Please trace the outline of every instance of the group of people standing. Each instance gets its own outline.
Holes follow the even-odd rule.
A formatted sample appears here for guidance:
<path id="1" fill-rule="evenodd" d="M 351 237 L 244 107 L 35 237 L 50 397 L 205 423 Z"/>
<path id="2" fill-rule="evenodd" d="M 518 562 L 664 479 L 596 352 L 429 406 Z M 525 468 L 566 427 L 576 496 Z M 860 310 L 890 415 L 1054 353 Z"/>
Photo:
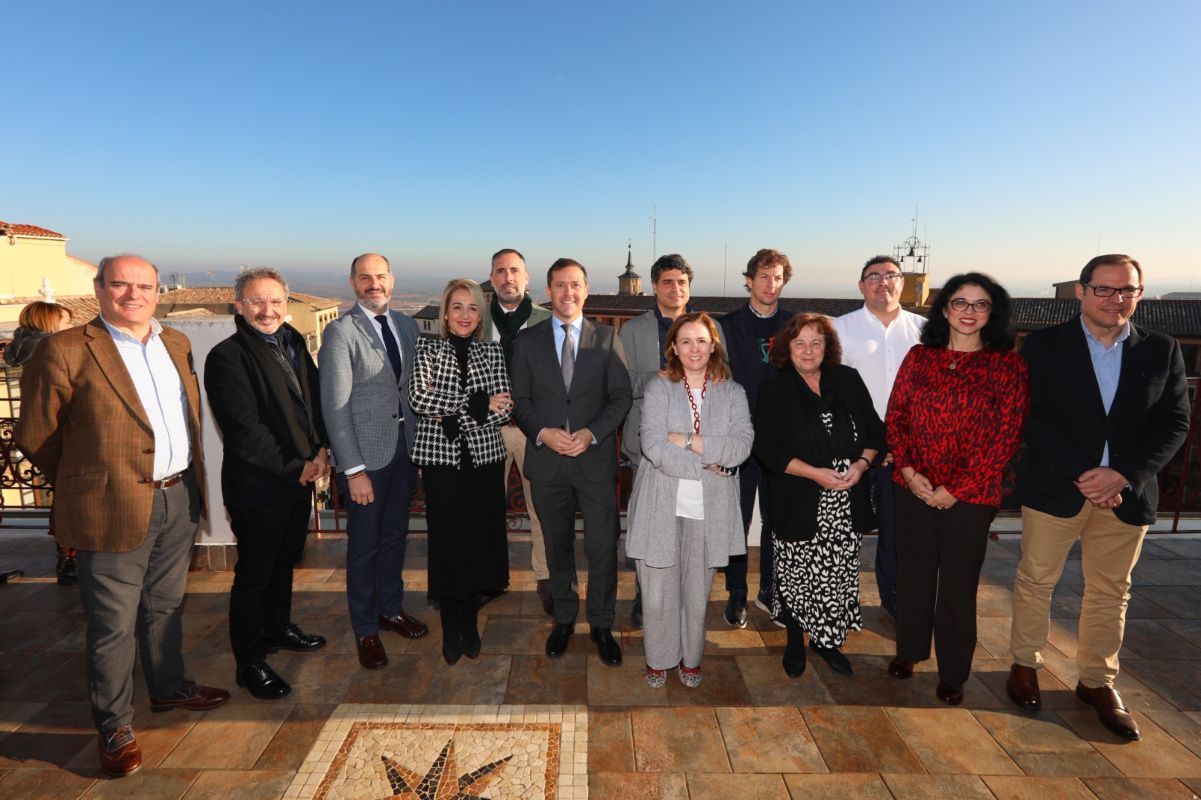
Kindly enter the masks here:
<path id="1" fill-rule="evenodd" d="M 331 469 L 347 508 L 346 601 L 362 668 L 388 666 L 381 631 L 421 639 L 429 626 L 405 610 L 403 577 L 410 501 L 421 470 L 429 533 L 427 598 L 440 612 L 443 657 L 449 665 L 480 654 L 479 607 L 509 585 L 504 486 L 513 460 L 521 473 L 533 531 L 531 565 L 541 606 L 553 620 L 544 651 L 553 659 L 569 649 L 580 608 L 575 557 L 577 511 L 582 513 L 587 572 L 584 613 L 601 662 L 623 662 L 615 626 L 618 565 L 617 438 L 635 467 L 626 549 L 638 576 L 631 623 L 644 629 L 645 680 L 660 688 L 673 670 L 688 688 L 701 684 L 707 605 L 716 571 L 725 570 L 725 623 L 747 626 L 747 538 L 757 499 L 763 525 L 757 605 L 788 633 L 782 668 L 792 678 L 806 670 L 806 645 L 839 674 L 854 671 L 841 646 L 861 622 L 858 569 L 862 533 L 877 528 L 876 571 L 881 607 L 896 619 L 897 650 L 888 672 L 904 680 L 936 648 L 940 700 L 961 703 L 975 643 L 975 595 L 991 522 L 1001 499 L 1002 472 L 1026 435 L 1019 477 L 1024 530 L 1015 594 L 1010 698 L 1036 710 L 1050 596 L 1072 543 L 1081 539 L 1086 557 L 1077 692 L 1120 735 L 1137 739 L 1138 729 L 1114 689 L 1130 575 L 1157 502 L 1156 476 L 1183 442 L 1189 420 L 1184 368 L 1178 343 L 1129 322 L 1143 289 L 1141 265 L 1125 255 L 1100 256 L 1086 265 L 1077 284 L 1081 315 L 1028 338 L 1020 355 L 1012 351 L 1008 294 L 990 277 L 971 272 L 948 279 L 925 320 L 899 308 L 904 278 L 895 259 L 873 257 L 860 273 L 864 307 L 836 320 L 780 308 L 792 267 L 782 252 L 760 249 L 744 273 L 749 302 L 719 320 L 689 308 L 692 268 L 679 254 L 661 257 L 652 268 L 655 308 L 616 331 L 584 317 L 588 275 L 580 262 L 560 258 L 547 269 L 548 309 L 532 302 L 524 256 L 509 248 L 492 256 L 491 302 L 473 280 L 453 279 L 440 298 L 438 337 L 420 338 L 414 320 L 389 309 L 394 278 L 385 256 L 365 253 L 350 263 L 354 305 L 324 331 L 317 365 L 287 318 L 288 284 L 274 269 L 246 270 L 235 284 L 236 331 L 207 356 L 203 382 L 223 441 L 222 490 L 239 551 L 229 606 L 236 683 L 260 699 L 283 698 L 292 688 L 266 661 L 275 651 L 311 652 L 327 643 L 292 620 L 292 573 L 303 552 L 312 484 Z M 77 550 L 79 588 L 87 621 L 88 679 L 103 771 L 119 777 L 139 769 L 142 756 L 132 729 L 133 662 L 140 651 L 153 711 L 215 709 L 230 693 L 186 679 L 181 650 L 181 605 L 204 493 L 199 386 L 187 337 L 157 322 L 158 268 L 138 256 L 103 258 L 94 283 L 101 314 L 89 323 L 48 335 L 24 364 L 18 444 L 55 487 L 53 526 L 58 545 Z"/>

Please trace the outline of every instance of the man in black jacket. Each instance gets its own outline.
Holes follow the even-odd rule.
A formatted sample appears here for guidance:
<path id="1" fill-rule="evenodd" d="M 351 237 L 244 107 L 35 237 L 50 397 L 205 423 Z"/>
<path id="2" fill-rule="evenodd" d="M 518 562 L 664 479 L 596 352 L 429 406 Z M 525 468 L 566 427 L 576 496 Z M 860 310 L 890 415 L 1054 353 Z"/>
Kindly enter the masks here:
<path id="1" fill-rule="evenodd" d="M 794 314 L 779 306 L 783 287 L 792 277 L 792 267 L 787 256 L 773 249 L 760 249 L 749 261 L 744 276 L 749 297 L 748 304 L 724 316 L 720 322 L 734 380 L 744 387 L 752 417 L 755 413 L 759 387 L 764 378 L 773 372 L 768 355 L 773 337 Z M 740 467 L 741 508 L 744 532 L 749 532 L 757 492 L 762 523 L 760 537 L 760 586 L 755 603 L 769 615 L 772 605 L 772 547 L 766 488 L 758 461 L 753 455 Z M 747 555 L 731 557 L 726 570 L 726 587 L 729 597 L 723 617 L 730 626 L 745 628 L 747 624 Z"/>
<path id="2" fill-rule="evenodd" d="M 1130 321 L 1144 288 L 1140 263 L 1123 254 L 1094 257 L 1083 269 L 1076 290 L 1082 313 L 1065 323 L 1032 333 L 1020 349 L 1028 363 L 1030 407 L 1018 483 L 1023 515 L 1022 554 L 1015 582 L 1011 645 L 1014 661 L 1007 687 L 1008 696 L 1021 707 L 1035 711 L 1041 704 L 1037 678 L 1048 636 L 1050 599 L 1075 540 L 1081 542 L 1084 589 L 1077 648 L 1077 697 L 1095 708 L 1103 725 L 1124 738 L 1140 739 L 1138 727 L 1113 687 L 1118 670 L 1131 577 L 1148 527 L 1155 519 L 1158 500 L 1157 476 L 1184 442 L 1189 424 L 1189 404 L 1182 352 L 1176 339 L 1140 328 Z"/>
<path id="3" fill-rule="evenodd" d="M 325 645 L 324 637 L 304 633 L 291 619 L 292 571 L 302 554 L 311 510 L 311 484 L 325 474 L 328 462 L 327 438 L 321 415 L 318 372 L 301 335 L 286 322 L 288 291 L 283 277 L 275 270 L 265 268 L 244 271 L 235 282 L 236 333 L 213 348 L 206 361 L 204 381 L 209 402 L 223 437 L 222 491 L 237 543 L 238 558 L 230 600 L 230 636 L 237 665 L 236 682 L 260 699 L 277 699 L 290 693 L 290 685 L 265 662 L 266 654 L 281 649 L 307 653 Z"/>

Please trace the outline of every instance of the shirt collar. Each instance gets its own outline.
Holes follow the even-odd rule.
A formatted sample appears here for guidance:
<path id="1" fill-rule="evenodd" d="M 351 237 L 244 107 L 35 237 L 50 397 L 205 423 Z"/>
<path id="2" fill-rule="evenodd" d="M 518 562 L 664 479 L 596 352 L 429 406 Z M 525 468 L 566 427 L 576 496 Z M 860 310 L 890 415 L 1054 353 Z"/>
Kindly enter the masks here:
<path id="1" fill-rule="evenodd" d="M 1095 337 L 1084 321 L 1082 314 L 1080 317 L 1080 323 L 1084 332 L 1087 341 L 1098 346 L 1106 349 L 1110 349 Z M 1127 321 L 1114 341 L 1114 346 L 1121 344 L 1130 336 L 1130 322 Z"/>
<path id="2" fill-rule="evenodd" d="M 100 318 L 103 323 L 113 338 L 132 342 L 136 342 L 140 345 L 143 343 L 131 335 L 115 327 L 110 323 L 101 314 Z M 163 327 L 157 318 L 151 316 L 150 321 L 150 334 L 149 338 L 152 339 L 161 335 Z"/>

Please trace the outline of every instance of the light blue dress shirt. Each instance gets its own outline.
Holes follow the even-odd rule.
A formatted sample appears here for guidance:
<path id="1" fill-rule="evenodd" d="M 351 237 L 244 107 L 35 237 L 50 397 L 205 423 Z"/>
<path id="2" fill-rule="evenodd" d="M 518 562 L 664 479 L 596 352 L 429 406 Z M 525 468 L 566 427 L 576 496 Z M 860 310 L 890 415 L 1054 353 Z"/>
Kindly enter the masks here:
<path id="1" fill-rule="evenodd" d="M 553 329 L 555 350 L 556 358 L 561 362 L 562 349 L 565 333 L 563 326 L 565 321 L 553 315 Z M 568 323 L 572 328 L 573 342 L 573 354 L 578 356 L 578 351 L 582 329 L 582 323 L 583 317 L 582 315 L 572 322 Z"/>
<path id="2" fill-rule="evenodd" d="M 1104 409 L 1108 415 L 1115 397 L 1120 377 L 1124 344 L 1130 333 L 1130 326 L 1127 322 L 1111 347 L 1107 347 L 1093 335 L 1081 316 L 1081 323 L 1086 339 L 1094 372 L 1099 386 Z M 1109 446 L 1107 441 L 1103 452 L 1100 466 L 1109 467 Z"/>
<path id="3" fill-rule="evenodd" d="M 183 383 L 174 363 L 161 338 L 162 326 L 157 319 L 150 319 L 151 331 L 146 344 L 113 326 L 101 317 L 129 374 L 140 402 L 153 430 L 155 444 L 154 449 L 153 480 L 161 480 L 186 469 L 190 463 L 190 437 L 187 420 L 187 399 Z"/>

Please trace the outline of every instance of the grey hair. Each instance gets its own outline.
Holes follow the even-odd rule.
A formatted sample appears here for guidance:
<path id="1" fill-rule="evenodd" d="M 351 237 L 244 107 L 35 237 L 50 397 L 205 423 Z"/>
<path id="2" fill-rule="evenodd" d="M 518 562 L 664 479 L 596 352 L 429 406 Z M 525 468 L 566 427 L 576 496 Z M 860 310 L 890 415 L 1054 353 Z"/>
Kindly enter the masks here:
<path id="1" fill-rule="evenodd" d="M 148 264 L 153 268 L 155 273 L 156 287 L 161 283 L 159 270 L 157 266 L 141 256 L 133 253 L 121 253 L 115 255 L 103 257 L 98 264 L 97 269 L 97 273 L 94 280 L 98 285 L 103 286 L 105 275 L 109 267 L 117 260 L 124 258 L 136 258 L 143 261 Z"/>
<path id="2" fill-rule="evenodd" d="M 242 271 L 235 281 L 234 287 L 235 299 L 240 301 L 244 299 L 244 292 L 247 285 L 256 280 L 265 279 L 275 280 L 282 288 L 286 296 L 289 292 L 287 282 L 279 271 L 269 267 L 259 267 Z"/>

